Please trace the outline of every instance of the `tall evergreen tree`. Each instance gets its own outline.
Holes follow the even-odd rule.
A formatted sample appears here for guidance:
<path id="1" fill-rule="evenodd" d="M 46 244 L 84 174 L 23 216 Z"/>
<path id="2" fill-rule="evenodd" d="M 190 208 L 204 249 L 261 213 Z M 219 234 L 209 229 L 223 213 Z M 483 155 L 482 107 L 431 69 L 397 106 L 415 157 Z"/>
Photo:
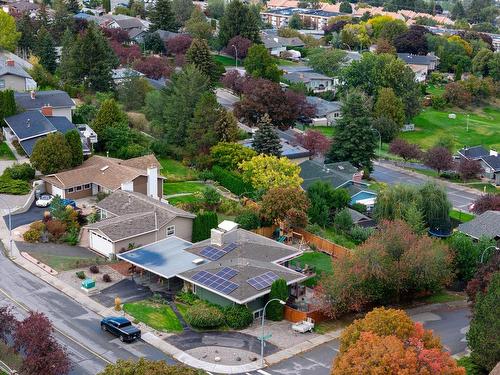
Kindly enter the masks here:
<path id="1" fill-rule="evenodd" d="M 454 20 L 458 20 L 463 19 L 467 16 L 466 15 L 462 2 L 459 0 L 457 0 L 451 11 L 451 18 Z"/>
<path id="2" fill-rule="evenodd" d="M 17 110 L 14 95 L 14 91 L 9 89 L 0 91 L 0 122 L 3 126 L 3 119 L 12 115 L 16 114 Z"/>
<path id="3" fill-rule="evenodd" d="M 186 21 L 190 18 L 192 12 L 195 7 L 192 0 L 172 0 L 172 11 L 175 17 L 176 22 L 178 27 L 184 26 Z"/>
<path id="4" fill-rule="evenodd" d="M 60 70 L 61 77 L 65 82 L 76 85 L 83 83 L 86 88 L 95 91 L 108 91 L 112 86 L 111 70 L 118 65 L 119 62 L 108 42 L 97 25 L 90 23 L 86 31 L 78 36 L 72 43 L 66 39 L 67 33 L 64 37 L 63 51 L 61 59 Z"/>
<path id="5" fill-rule="evenodd" d="M 27 12 L 26 12 L 17 20 L 16 25 L 17 31 L 21 33 L 21 37 L 18 42 L 18 47 L 23 55 L 27 56 L 35 46 L 36 36 L 36 21 L 31 18 Z"/>
<path id="6" fill-rule="evenodd" d="M 201 96 L 209 87 L 209 79 L 193 65 L 188 65 L 179 73 L 172 75 L 172 83 L 168 88 L 163 115 L 164 121 L 162 134 L 166 137 L 166 141 L 170 144 L 181 146 L 185 146 L 187 131 L 187 127 L 190 123 L 194 112 L 194 109 Z"/>
<path id="7" fill-rule="evenodd" d="M 79 12 L 80 10 L 80 4 L 78 0 L 67 0 L 66 5 L 68 11 L 75 14 Z"/>
<path id="8" fill-rule="evenodd" d="M 355 89 L 346 93 L 342 103 L 341 111 L 343 115 L 341 119 L 337 120 L 336 127 L 337 131 L 333 138 L 332 146 L 326 157 L 326 162 L 350 161 L 355 166 L 359 168 L 368 168 L 371 172 L 372 168 L 372 160 L 375 156 L 374 151 L 376 144 L 376 135 L 371 127 L 370 108 L 369 101 L 366 95 L 360 91 Z"/>
<path id="9" fill-rule="evenodd" d="M 101 105 L 98 112 L 92 123 L 92 129 L 97 133 L 98 139 L 102 137 L 106 128 L 111 127 L 117 127 L 123 124 L 128 125 L 128 121 L 126 116 L 124 112 L 119 107 L 117 102 L 113 99 L 106 99 Z"/>
<path id="10" fill-rule="evenodd" d="M 75 129 L 64 134 L 67 144 L 71 152 L 71 167 L 75 167 L 82 164 L 83 160 L 83 156 L 82 143 L 79 132 Z"/>
<path id="11" fill-rule="evenodd" d="M 276 298 L 286 302 L 288 298 L 288 289 L 287 284 L 285 279 L 281 278 L 274 281 L 271 286 L 271 290 L 269 296 L 269 300 Z M 277 301 L 274 301 L 269 304 L 267 311 L 267 318 L 274 321 L 279 321 L 283 320 L 284 316 L 284 306 Z"/>
<path id="12" fill-rule="evenodd" d="M 220 110 L 220 106 L 217 102 L 216 96 L 210 91 L 203 93 L 194 110 L 193 118 L 188 127 L 187 132 L 188 141 L 185 143 L 191 155 L 196 155 L 200 153 L 207 154 L 212 146 L 217 143 L 217 136 L 215 132 L 214 125 L 219 120 Z"/>
<path id="13" fill-rule="evenodd" d="M 258 125 L 259 128 L 256 132 L 252 141 L 252 147 L 257 153 L 262 154 L 278 156 L 281 156 L 281 146 L 280 139 L 278 135 L 274 129 L 272 124 L 271 119 L 267 113 L 260 118 Z"/>
<path id="14" fill-rule="evenodd" d="M 217 82 L 220 77 L 218 73 L 218 69 L 215 61 L 211 54 L 206 40 L 200 39 L 194 39 L 192 42 L 190 47 L 186 53 L 186 61 L 188 64 L 192 64 L 201 72 L 210 79 L 211 82 L 213 83 Z"/>
<path id="15" fill-rule="evenodd" d="M 238 128 L 237 121 L 233 114 L 221 106 L 219 112 L 219 117 L 214 126 L 216 135 L 219 142 L 233 142 L 237 140 L 238 136 Z"/>
<path id="16" fill-rule="evenodd" d="M 255 12 L 252 12 L 248 6 L 244 4 L 239 0 L 232 0 L 226 7 L 223 16 L 220 21 L 219 38 L 220 45 L 225 46 L 227 45 L 230 39 L 238 35 L 246 38 L 256 43 L 260 42 L 260 21 Z"/>
<path id="17" fill-rule="evenodd" d="M 42 28 L 38 32 L 36 39 L 36 44 L 34 50 L 35 55 L 39 56 L 39 61 L 42 66 L 49 72 L 53 74 L 57 67 L 57 55 L 55 49 L 55 43 L 51 35 L 43 25 Z"/>
<path id="18" fill-rule="evenodd" d="M 169 31 L 177 31 L 178 27 L 172 8 L 171 0 L 156 0 L 155 4 L 150 12 L 149 18 L 152 23 L 150 27 L 150 31 L 155 31 L 159 29 Z"/>

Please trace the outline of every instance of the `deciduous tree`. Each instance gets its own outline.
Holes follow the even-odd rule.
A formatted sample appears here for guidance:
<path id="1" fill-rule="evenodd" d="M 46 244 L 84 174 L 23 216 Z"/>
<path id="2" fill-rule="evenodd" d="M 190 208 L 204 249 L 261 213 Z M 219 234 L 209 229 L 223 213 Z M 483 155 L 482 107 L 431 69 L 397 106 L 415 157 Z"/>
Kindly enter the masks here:
<path id="1" fill-rule="evenodd" d="M 271 189 L 262 197 L 261 210 L 261 215 L 270 221 L 277 223 L 284 223 L 294 227 L 304 227 L 307 223 L 307 215 L 306 213 L 309 206 L 309 199 L 303 190 L 297 187 L 276 187 Z M 300 213 L 300 220 L 297 221 L 295 219 L 297 212 Z M 296 222 L 291 223 L 291 221 L 296 221 Z"/>
<path id="2" fill-rule="evenodd" d="M 20 38 L 21 38 L 21 33 L 16 30 L 16 26 L 15 19 L 10 15 L 2 10 L 0 10 L 0 48 L 2 48 L 10 51 L 14 51 Z"/>
<path id="3" fill-rule="evenodd" d="M 249 48 L 252 46 L 252 42 L 250 39 L 237 35 L 229 40 L 228 44 L 224 50 L 224 53 L 234 57 L 236 57 L 236 50 L 237 52 L 237 58 L 240 60 L 247 58 Z"/>
<path id="4" fill-rule="evenodd" d="M 428 48 L 426 36 L 429 32 L 429 30 L 423 26 L 417 25 L 412 25 L 408 31 L 395 37 L 393 43 L 396 48 L 397 52 L 414 54 L 419 55 L 424 55 L 428 53 Z"/>
<path id="5" fill-rule="evenodd" d="M 172 0 L 171 7 L 178 27 L 184 26 L 187 20 L 191 17 L 192 13 L 197 7 L 195 7 L 192 0 Z"/>
<path id="6" fill-rule="evenodd" d="M 211 148 L 211 156 L 214 161 L 214 163 L 225 169 L 232 171 L 238 169 L 238 165 L 243 162 L 251 159 L 258 154 L 253 150 L 240 144 L 236 143 L 225 142 L 221 142 Z"/>
<path id="7" fill-rule="evenodd" d="M 307 194 L 311 204 L 308 212 L 309 218 L 311 223 L 319 225 L 323 227 L 331 223 L 332 219 L 337 212 L 348 206 L 350 199 L 350 195 L 346 189 L 335 189 L 327 182 L 321 181 L 317 181 L 308 187 Z"/>
<path id="8" fill-rule="evenodd" d="M 312 67 L 316 71 L 320 72 L 331 77 L 336 77 L 346 60 L 347 53 L 343 50 L 331 48 L 331 49 L 320 48 L 316 48 L 309 52 L 308 53 L 308 65 Z"/>
<path id="9" fill-rule="evenodd" d="M 466 290 L 469 302 L 474 306 L 476 299 L 477 294 L 486 292 L 494 274 L 500 271 L 500 251 L 493 251 L 492 255 L 490 256 L 488 260 L 483 263 L 479 264 L 473 278 L 468 282 Z M 483 245 L 483 252 L 486 248 Z M 487 246 L 491 246 L 489 243 Z"/>
<path id="10" fill-rule="evenodd" d="M 82 164 L 83 160 L 82 141 L 79 132 L 76 130 L 72 130 L 63 135 L 71 152 L 71 167 L 75 167 Z"/>
<path id="11" fill-rule="evenodd" d="M 98 375 L 136 375 L 140 374 L 157 375 L 201 375 L 199 370 L 181 365 L 169 365 L 164 361 L 160 360 L 156 361 L 149 360 L 141 357 L 137 362 L 130 360 L 125 360 L 119 359 L 116 363 L 105 366 L 107 367 Z"/>
<path id="12" fill-rule="evenodd" d="M 278 67 L 273 57 L 269 53 L 265 46 L 261 44 L 254 44 L 248 49 L 248 53 L 246 58 L 244 61 L 244 65 L 247 73 L 251 75 L 256 78 L 261 78 L 268 79 L 275 82 L 279 82 L 281 72 Z"/>
<path id="13" fill-rule="evenodd" d="M 72 156 L 71 151 L 62 133 L 52 133 L 37 141 L 34 146 L 30 161 L 35 168 L 44 174 L 49 174 L 56 173 L 62 170 L 70 168 L 72 164 Z"/>
<path id="14" fill-rule="evenodd" d="M 414 159 L 415 160 L 420 160 L 423 155 L 420 149 L 417 144 L 412 144 L 403 139 L 397 138 L 390 143 L 389 148 L 390 152 L 401 157 L 406 161 Z"/>
<path id="15" fill-rule="evenodd" d="M 315 156 L 325 155 L 331 147 L 331 140 L 322 133 L 318 131 L 314 130 L 308 130 L 304 133 L 298 134 L 295 141 L 311 152 Z"/>
<path id="16" fill-rule="evenodd" d="M 169 63 L 167 59 L 165 58 L 154 56 L 149 56 L 135 62 L 133 66 L 136 70 L 144 74 L 146 77 L 157 80 L 170 77 L 174 69 Z"/>
<path id="17" fill-rule="evenodd" d="M 186 34 L 180 34 L 169 39 L 166 43 L 167 49 L 167 53 L 176 55 L 180 55 L 185 54 L 190 47 L 193 39 L 192 37 Z"/>
<path id="18" fill-rule="evenodd" d="M 457 167 L 457 171 L 459 174 L 462 180 L 466 181 L 472 179 L 476 179 L 484 171 L 479 161 L 462 158 L 459 162 Z"/>
<path id="19" fill-rule="evenodd" d="M 0 306 L 0 340 L 7 345 L 8 341 L 12 334 L 16 325 L 17 321 L 14 315 L 10 306 Z"/>
<path id="20" fill-rule="evenodd" d="M 378 118 L 385 117 L 394 121 L 397 125 L 402 126 L 404 122 L 405 118 L 404 105 L 401 99 L 396 96 L 393 89 L 384 87 L 378 91 L 377 99 L 374 106 L 374 115 Z"/>
<path id="21" fill-rule="evenodd" d="M 439 173 L 442 171 L 444 171 L 452 169 L 454 164 L 453 159 L 451 152 L 447 149 L 443 147 L 434 147 L 428 150 L 424 155 L 423 160 L 425 165 L 435 170 Z"/>
<path id="22" fill-rule="evenodd" d="M 481 214 L 489 210 L 500 211 L 500 195 L 488 193 L 489 194 L 484 194 L 480 197 L 474 201 L 473 205 L 472 210 L 475 214 Z"/>

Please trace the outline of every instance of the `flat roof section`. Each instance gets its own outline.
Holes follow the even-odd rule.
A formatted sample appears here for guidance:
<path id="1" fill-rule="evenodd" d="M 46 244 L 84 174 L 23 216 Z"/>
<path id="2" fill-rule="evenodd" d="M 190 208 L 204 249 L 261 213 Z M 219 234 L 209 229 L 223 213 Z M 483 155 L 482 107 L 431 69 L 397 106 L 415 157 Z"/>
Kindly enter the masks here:
<path id="1" fill-rule="evenodd" d="M 188 271 L 197 267 L 201 264 L 210 263 L 205 259 L 200 263 L 196 264 L 192 262 L 201 257 L 197 255 L 184 250 L 193 245 L 191 243 L 177 237 L 173 236 L 145 246 L 117 255 L 119 259 L 123 260 L 168 279 L 173 277 L 182 272 Z"/>

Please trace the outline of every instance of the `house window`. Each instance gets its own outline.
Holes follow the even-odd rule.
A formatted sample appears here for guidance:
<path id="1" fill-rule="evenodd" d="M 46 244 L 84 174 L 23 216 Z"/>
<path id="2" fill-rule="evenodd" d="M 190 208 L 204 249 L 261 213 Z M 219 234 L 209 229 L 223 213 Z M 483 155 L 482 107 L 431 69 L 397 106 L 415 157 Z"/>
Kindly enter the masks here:
<path id="1" fill-rule="evenodd" d="M 77 192 L 82 190 L 82 186 L 77 186 L 75 189 Z"/>
<path id="2" fill-rule="evenodd" d="M 67 192 L 70 193 L 74 192 L 74 188 L 69 188 L 68 187 Z"/>
<path id="3" fill-rule="evenodd" d="M 91 185 L 89 184 L 85 184 L 84 187 L 84 189 L 90 189 Z"/>
<path id="4" fill-rule="evenodd" d="M 318 87 L 319 90 L 324 90 L 325 89 L 325 85 L 323 84 L 319 84 Z"/>
<path id="5" fill-rule="evenodd" d="M 261 319 L 263 314 L 263 309 L 260 309 L 253 312 L 253 318 L 256 319 Z"/>
<path id="6" fill-rule="evenodd" d="M 4 89 L 5 87 L 5 81 L 4 79 L 0 79 L 0 89 Z"/>
<path id="7" fill-rule="evenodd" d="M 339 112 L 335 112 L 334 114 L 334 118 L 336 118 L 340 117 L 340 113 Z"/>
<path id="8" fill-rule="evenodd" d="M 175 235 L 175 226 L 170 226 L 166 228 L 166 235 L 167 237 Z"/>

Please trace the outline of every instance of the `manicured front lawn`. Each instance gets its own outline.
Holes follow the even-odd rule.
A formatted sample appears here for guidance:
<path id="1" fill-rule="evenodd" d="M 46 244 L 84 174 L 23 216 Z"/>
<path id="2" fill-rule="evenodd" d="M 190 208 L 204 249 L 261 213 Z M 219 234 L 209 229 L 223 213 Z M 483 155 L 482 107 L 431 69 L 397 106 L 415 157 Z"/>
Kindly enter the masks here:
<path id="1" fill-rule="evenodd" d="M 442 95 L 445 91 L 444 85 L 435 85 L 429 84 L 426 89 L 426 91 L 430 94 L 434 96 L 438 96 Z"/>
<path id="2" fill-rule="evenodd" d="M 334 133 L 334 127 L 332 126 L 309 126 L 297 125 L 296 127 L 299 129 L 304 131 L 309 130 L 315 130 L 322 133 L 323 134 L 328 137 L 332 137 Z"/>
<path id="3" fill-rule="evenodd" d="M 475 216 L 471 214 L 463 212 L 456 210 L 451 210 L 450 213 L 450 218 L 457 220 L 463 223 L 466 222 L 467 222 L 475 218 Z"/>
<path id="4" fill-rule="evenodd" d="M 156 330 L 168 332 L 181 332 L 183 329 L 176 315 L 168 305 L 159 304 L 148 301 L 138 301 L 140 302 L 125 303 L 123 307 L 124 311 L 132 316 L 137 320 L 146 324 Z"/>
<path id="5" fill-rule="evenodd" d="M 194 180 L 197 179 L 197 174 L 195 170 L 191 168 L 184 166 L 181 162 L 171 159 L 158 159 L 162 167 L 161 174 L 167 178 L 166 182 L 173 182 Z"/>
<path id="6" fill-rule="evenodd" d="M 7 142 L 1 142 L 0 145 L 0 159 L 5 160 L 15 160 L 15 157 L 13 153 L 9 147 L 6 143 Z"/>
<path id="7" fill-rule="evenodd" d="M 90 266 L 96 264 L 103 264 L 107 261 L 99 257 L 94 258 L 57 255 L 40 253 L 36 252 L 33 252 L 29 254 L 36 259 L 52 268 L 57 271 L 62 271 L 71 270 L 77 268 Z"/>
<path id="8" fill-rule="evenodd" d="M 426 108 L 412 120 L 416 127 L 416 131 L 402 133 L 401 137 L 412 143 L 416 143 L 425 149 L 432 147 L 440 137 L 448 136 L 452 136 L 454 140 L 454 150 L 458 150 L 465 145 L 482 145 L 486 148 L 500 149 L 500 133 L 499 129 L 500 119 L 500 108 L 488 107 L 484 108 L 473 112 L 450 108 L 440 111 L 430 108 Z M 451 112 L 456 114 L 456 119 L 449 119 L 448 116 Z M 469 116 L 469 129 L 467 132 L 467 113 Z"/>
<path id="9" fill-rule="evenodd" d="M 214 59 L 219 62 L 228 67 L 235 67 L 235 60 L 234 58 L 222 55 L 214 55 Z M 238 66 L 242 66 L 243 63 L 240 61 L 238 61 Z"/>
<path id="10" fill-rule="evenodd" d="M 185 193 L 191 193 L 200 192 L 204 190 L 207 186 L 206 184 L 199 182 L 188 181 L 184 182 L 180 182 L 164 183 L 163 187 L 163 191 L 164 195 L 169 195 Z"/>
<path id="11" fill-rule="evenodd" d="M 483 192 L 489 193 L 500 194 L 500 189 L 499 189 L 494 186 L 490 184 L 484 183 L 470 183 L 472 184 L 467 184 L 466 186 L 480 191 Z"/>

